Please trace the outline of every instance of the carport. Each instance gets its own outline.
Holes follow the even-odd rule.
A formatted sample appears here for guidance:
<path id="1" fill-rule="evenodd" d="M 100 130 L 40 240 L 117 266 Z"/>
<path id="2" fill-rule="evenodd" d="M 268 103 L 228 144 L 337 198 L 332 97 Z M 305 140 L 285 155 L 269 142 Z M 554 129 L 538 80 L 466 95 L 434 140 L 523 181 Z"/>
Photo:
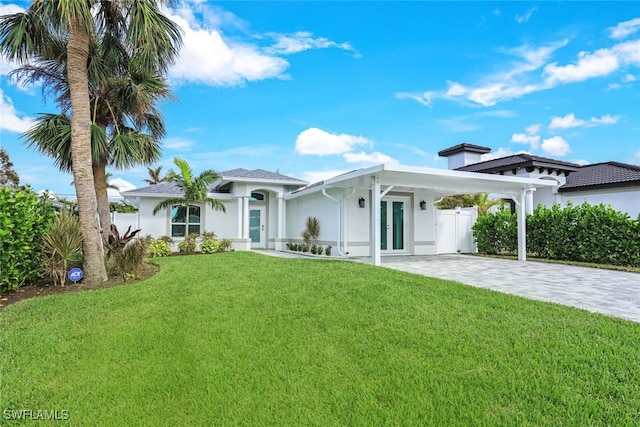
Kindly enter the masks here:
<path id="1" fill-rule="evenodd" d="M 496 175 L 450 170 L 407 166 L 396 164 L 382 164 L 372 167 L 353 171 L 327 180 L 313 188 L 313 194 L 322 191 L 325 196 L 328 189 L 342 189 L 342 194 L 352 194 L 356 191 L 368 190 L 371 198 L 370 205 L 369 223 L 376 225 L 370 227 L 370 256 L 374 265 L 381 265 L 381 227 L 377 226 L 381 220 L 381 200 L 392 191 L 413 194 L 426 191 L 437 197 L 449 195 L 485 192 L 497 196 L 514 200 L 517 206 L 518 228 L 518 260 L 526 261 L 526 224 L 525 219 L 526 207 L 532 205 L 532 195 L 536 188 L 556 186 L 555 182 L 511 176 Z M 343 208 L 341 220 L 346 230 L 349 219 Z M 413 204 L 420 204 L 420 210 L 425 200 Z M 305 194 L 303 189 L 299 195 Z"/>

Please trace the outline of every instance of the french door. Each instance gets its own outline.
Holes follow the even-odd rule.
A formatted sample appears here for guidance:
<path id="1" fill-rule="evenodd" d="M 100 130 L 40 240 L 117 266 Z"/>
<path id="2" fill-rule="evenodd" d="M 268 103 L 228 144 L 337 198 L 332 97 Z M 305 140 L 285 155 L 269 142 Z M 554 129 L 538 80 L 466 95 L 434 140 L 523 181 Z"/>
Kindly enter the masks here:
<path id="1" fill-rule="evenodd" d="M 391 252 L 395 251 L 400 252 L 405 251 L 405 201 L 401 200 L 386 199 L 381 201 L 381 225 L 381 241 L 380 243 L 382 251 Z"/>

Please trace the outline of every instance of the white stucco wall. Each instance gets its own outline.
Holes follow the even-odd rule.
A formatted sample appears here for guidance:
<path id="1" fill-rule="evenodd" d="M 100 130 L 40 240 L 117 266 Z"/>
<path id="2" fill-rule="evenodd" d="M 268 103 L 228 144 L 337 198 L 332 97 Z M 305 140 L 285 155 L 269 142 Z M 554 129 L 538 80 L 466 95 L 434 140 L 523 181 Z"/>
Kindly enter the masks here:
<path id="1" fill-rule="evenodd" d="M 413 206 L 414 216 L 414 249 L 413 254 L 418 255 L 429 255 L 437 253 L 435 243 L 436 238 L 434 194 L 430 192 L 415 193 Z M 426 203 L 426 210 L 421 210 L 420 203 L 423 199 Z"/>
<path id="2" fill-rule="evenodd" d="M 302 197 L 287 201 L 286 210 L 286 238 L 293 242 L 297 242 L 301 241 L 300 233 L 304 230 L 307 217 L 312 216 L 319 218 L 320 228 L 319 244 L 336 246 L 338 238 L 339 212 L 339 204 L 323 196 L 322 193 L 316 193 L 307 197 Z M 335 190 L 328 193 L 337 199 Z"/>
<path id="3" fill-rule="evenodd" d="M 628 213 L 632 219 L 637 219 L 640 214 L 640 189 L 634 188 L 626 190 L 622 189 L 614 190 L 586 191 L 567 193 L 561 193 L 561 202 L 564 206 L 569 199 L 575 205 L 581 204 L 586 200 L 589 204 L 594 205 L 602 204 L 609 205 L 614 209 L 619 211 Z"/>

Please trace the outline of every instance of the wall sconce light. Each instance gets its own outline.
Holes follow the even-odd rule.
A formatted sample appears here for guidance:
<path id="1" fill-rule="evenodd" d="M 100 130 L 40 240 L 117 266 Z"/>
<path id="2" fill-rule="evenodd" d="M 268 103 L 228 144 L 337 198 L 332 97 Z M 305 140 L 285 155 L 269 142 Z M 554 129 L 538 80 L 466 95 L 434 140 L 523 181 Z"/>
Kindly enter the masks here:
<path id="1" fill-rule="evenodd" d="M 426 201 L 422 200 L 419 204 L 420 205 L 420 209 L 422 210 L 426 210 L 427 206 L 426 205 Z"/>
<path id="2" fill-rule="evenodd" d="M 360 208 L 365 208 L 365 201 L 364 197 L 360 197 L 362 198 L 359 198 L 358 203 Z"/>

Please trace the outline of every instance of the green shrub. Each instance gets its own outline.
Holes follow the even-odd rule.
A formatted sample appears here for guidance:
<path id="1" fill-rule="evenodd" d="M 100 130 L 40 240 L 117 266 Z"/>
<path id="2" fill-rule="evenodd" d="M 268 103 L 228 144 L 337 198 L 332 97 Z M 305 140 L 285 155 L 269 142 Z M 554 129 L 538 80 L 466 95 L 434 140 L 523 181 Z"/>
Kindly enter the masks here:
<path id="1" fill-rule="evenodd" d="M 231 250 L 232 246 L 232 241 L 229 239 L 223 239 L 219 241 L 219 251 L 221 251 L 222 252 Z"/>
<path id="2" fill-rule="evenodd" d="M 170 256 L 173 252 L 168 243 L 165 240 L 157 239 L 150 241 L 148 246 L 147 253 L 148 257 L 159 257 Z"/>
<path id="3" fill-rule="evenodd" d="M 489 214 L 478 217 L 476 223 L 471 227 L 477 244 L 478 252 L 491 254 L 506 253 L 515 253 L 517 248 L 517 216 L 506 209 L 502 209 L 493 214 Z"/>
<path id="4" fill-rule="evenodd" d="M 46 193 L 39 196 L 28 187 L 23 187 L 17 190 L 7 187 L 0 187 L 0 290 L 14 290 L 25 284 L 31 283 L 38 279 L 42 272 L 42 244 L 44 236 L 54 217 L 54 211 Z"/>
<path id="5" fill-rule="evenodd" d="M 326 247 L 324 253 L 325 251 L 325 255 L 330 256 L 331 256 L 332 250 L 332 246 L 330 245 Z"/>
<path id="6" fill-rule="evenodd" d="M 208 239 L 203 241 L 200 245 L 200 249 L 202 253 L 208 254 L 215 253 L 220 251 L 220 243 L 217 241 L 213 239 Z"/>
<path id="7" fill-rule="evenodd" d="M 195 253 L 197 245 L 197 239 L 199 238 L 199 234 L 195 233 L 191 233 L 186 236 L 184 240 L 178 243 L 178 248 L 180 252 L 188 255 Z"/>
<path id="8" fill-rule="evenodd" d="M 82 244 L 82 234 L 78 218 L 67 212 L 62 212 L 56 216 L 51 226 L 44 237 L 43 246 L 43 251 L 45 274 L 53 279 L 54 285 L 59 285 L 64 286 L 67 271 L 72 265 L 76 266 L 81 258 Z"/>

